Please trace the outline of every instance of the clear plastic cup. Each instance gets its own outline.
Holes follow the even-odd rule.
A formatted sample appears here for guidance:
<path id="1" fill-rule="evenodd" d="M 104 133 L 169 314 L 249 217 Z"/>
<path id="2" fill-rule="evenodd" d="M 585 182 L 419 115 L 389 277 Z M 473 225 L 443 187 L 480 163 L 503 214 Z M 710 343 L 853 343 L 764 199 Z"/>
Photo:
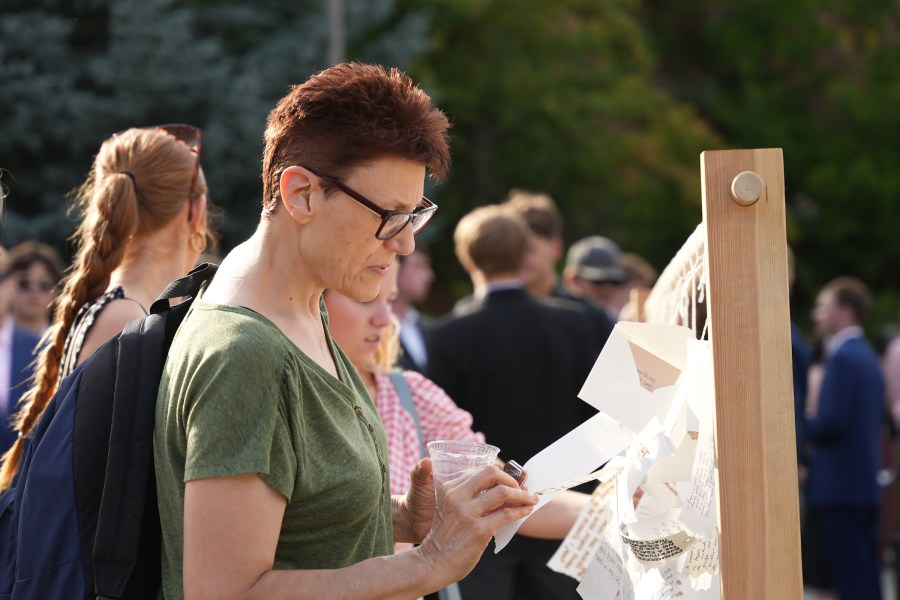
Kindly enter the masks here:
<path id="1" fill-rule="evenodd" d="M 494 464 L 499 452 L 499 448 L 489 444 L 479 442 L 459 441 L 445 441 L 440 440 L 427 443 L 429 455 L 433 463 L 433 472 L 435 491 L 440 502 L 440 496 L 437 491 L 443 484 L 475 471 L 484 466 Z"/>

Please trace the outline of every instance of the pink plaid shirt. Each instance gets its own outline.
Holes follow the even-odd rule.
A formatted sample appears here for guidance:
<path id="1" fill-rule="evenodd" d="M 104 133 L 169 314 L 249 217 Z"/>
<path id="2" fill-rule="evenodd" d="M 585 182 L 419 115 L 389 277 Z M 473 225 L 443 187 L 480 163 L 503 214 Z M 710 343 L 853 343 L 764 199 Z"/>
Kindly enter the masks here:
<path id="1" fill-rule="evenodd" d="M 411 485 L 411 470 L 421 458 L 420 445 L 413 417 L 402 407 L 396 390 L 388 375 L 376 374 L 376 393 L 375 404 L 386 433 L 388 444 L 390 490 L 392 494 L 405 494 Z M 436 384 L 415 371 L 403 371 L 418 415 L 424 442 L 440 439 L 463 440 L 484 442 L 484 435 L 471 429 L 473 421 L 471 414 L 457 407 L 451 398 Z M 406 543 L 395 543 L 394 548 L 395 553 L 410 550 L 414 545 Z"/>
<path id="2" fill-rule="evenodd" d="M 410 471 L 422 456 L 413 418 L 402 406 L 397 393 L 388 376 L 379 374 L 376 378 L 376 393 L 375 404 L 384 426 L 387 437 L 391 494 L 405 494 L 411 483 Z M 472 430 L 473 420 L 471 414 L 457 407 L 450 397 L 437 385 L 417 372 L 404 370 L 403 374 L 409 387 L 418 415 L 425 443 L 440 439 L 474 441 L 484 442 L 484 435 Z"/>

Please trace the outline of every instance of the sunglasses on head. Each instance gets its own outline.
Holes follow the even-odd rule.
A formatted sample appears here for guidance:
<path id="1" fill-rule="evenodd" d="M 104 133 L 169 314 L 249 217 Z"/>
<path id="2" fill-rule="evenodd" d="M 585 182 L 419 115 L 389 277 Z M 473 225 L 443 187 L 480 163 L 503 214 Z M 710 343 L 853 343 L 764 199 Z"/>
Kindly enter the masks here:
<path id="1" fill-rule="evenodd" d="M 202 133 L 200 129 L 194 126 L 187 124 L 164 124 L 137 128 L 140 129 L 162 131 L 171 135 L 184 144 L 196 155 L 195 165 L 189 190 L 189 197 L 194 197 L 196 181 L 198 176 L 200 164 L 200 154 L 202 146 Z M 115 137 L 123 132 L 118 132 L 111 137 Z"/>
<path id="2" fill-rule="evenodd" d="M 46 280 L 39 280 L 19 279 L 17 283 L 18 287 L 21 291 L 38 290 L 44 293 L 51 291 L 55 285 L 52 281 Z"/>

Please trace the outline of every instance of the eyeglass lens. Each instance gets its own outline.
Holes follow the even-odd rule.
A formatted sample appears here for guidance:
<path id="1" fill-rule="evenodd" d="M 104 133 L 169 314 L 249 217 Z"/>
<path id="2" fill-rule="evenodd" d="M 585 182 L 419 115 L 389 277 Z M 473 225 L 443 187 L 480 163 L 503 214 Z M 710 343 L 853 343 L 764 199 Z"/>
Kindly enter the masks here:
<path id="1" fill-rule="evenodd" d="M 395 214 L 388 218 L 381 230 L 380 239 L 385 240 L 395 236 L 409 223 L 412 227 L 413 233 L 417 233 L 430 219 L 434 212 L 436 207 L 430 207 L 411 214 L 406 213 L 400 214 Z"/>

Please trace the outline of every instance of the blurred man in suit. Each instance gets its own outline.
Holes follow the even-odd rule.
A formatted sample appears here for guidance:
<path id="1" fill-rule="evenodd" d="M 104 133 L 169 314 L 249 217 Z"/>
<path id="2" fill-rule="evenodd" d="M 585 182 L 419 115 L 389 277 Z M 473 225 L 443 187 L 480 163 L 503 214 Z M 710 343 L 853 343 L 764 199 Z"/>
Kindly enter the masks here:
<path id="1" fill-rule="evenodd" d="M 401 353 L 398 359 L 398 366 L 403 369 L 423 372 L 428 362 L 427 346 L 425 340 L 428 324 L 416 308 L 417 304 L 424 302 L 427 298 L 435 276 L 431 266 L 431 260 L 427 248 L 421 241 L 417 240 L 416 250 L 408 256 L 397 256 L 400 265 L 397 284 L 397 297 L 391 307 L 400 324 L 399 337 L 401 348 Z"/>
<path id="2" fill-rule="evenodd" d="M 460 221 L 454 234 L 457 256 L 471 278 L 475 291 L 473 300 L 466 307 L 438 322 L 429 336 L 429 361 L 426 375 L 444 389 L 458 405 L 473 414 L 474 426 L 499 448 L 504 459 L 526 460 L 579 424 L 577 394 L 592 365 L 594 342 L 592 329 L 585 327 L 582 313 L 547 304 L 526 294 L 519 271 L 529 246 L 529 230 L 522 217 L 506 207 L 496 205 L 477 208 Z M 545 566 L 560 542 L 516 537 L 499 556 L 489 548 L 471 574 L 459 584 L 465 600 L 545 599 L 578 598 L 575 581 Z"/>
<path id="3" fill-rule="evenodd" d="M 817 331 L 825 340 L 825 360 L 824 375 L 816 404 L 809 407 L 804 437 L 811 447 L 806 493 L 809 525 L 816 533 L 831 582 L 842 600 L 877 600 L 881 598 L 878 559 L 876 555 L 878 514 L 881 492 L 877 477 L 879 469 L 879 440 L 884 422 L 885 404 L 885 385 L 875 351 L 866 340 L 861 326 L 870 305 L 869 293 L 864 284 L 853 277 L 841 277 L 825 285 L 818 295 L 813 315 Z"/>

